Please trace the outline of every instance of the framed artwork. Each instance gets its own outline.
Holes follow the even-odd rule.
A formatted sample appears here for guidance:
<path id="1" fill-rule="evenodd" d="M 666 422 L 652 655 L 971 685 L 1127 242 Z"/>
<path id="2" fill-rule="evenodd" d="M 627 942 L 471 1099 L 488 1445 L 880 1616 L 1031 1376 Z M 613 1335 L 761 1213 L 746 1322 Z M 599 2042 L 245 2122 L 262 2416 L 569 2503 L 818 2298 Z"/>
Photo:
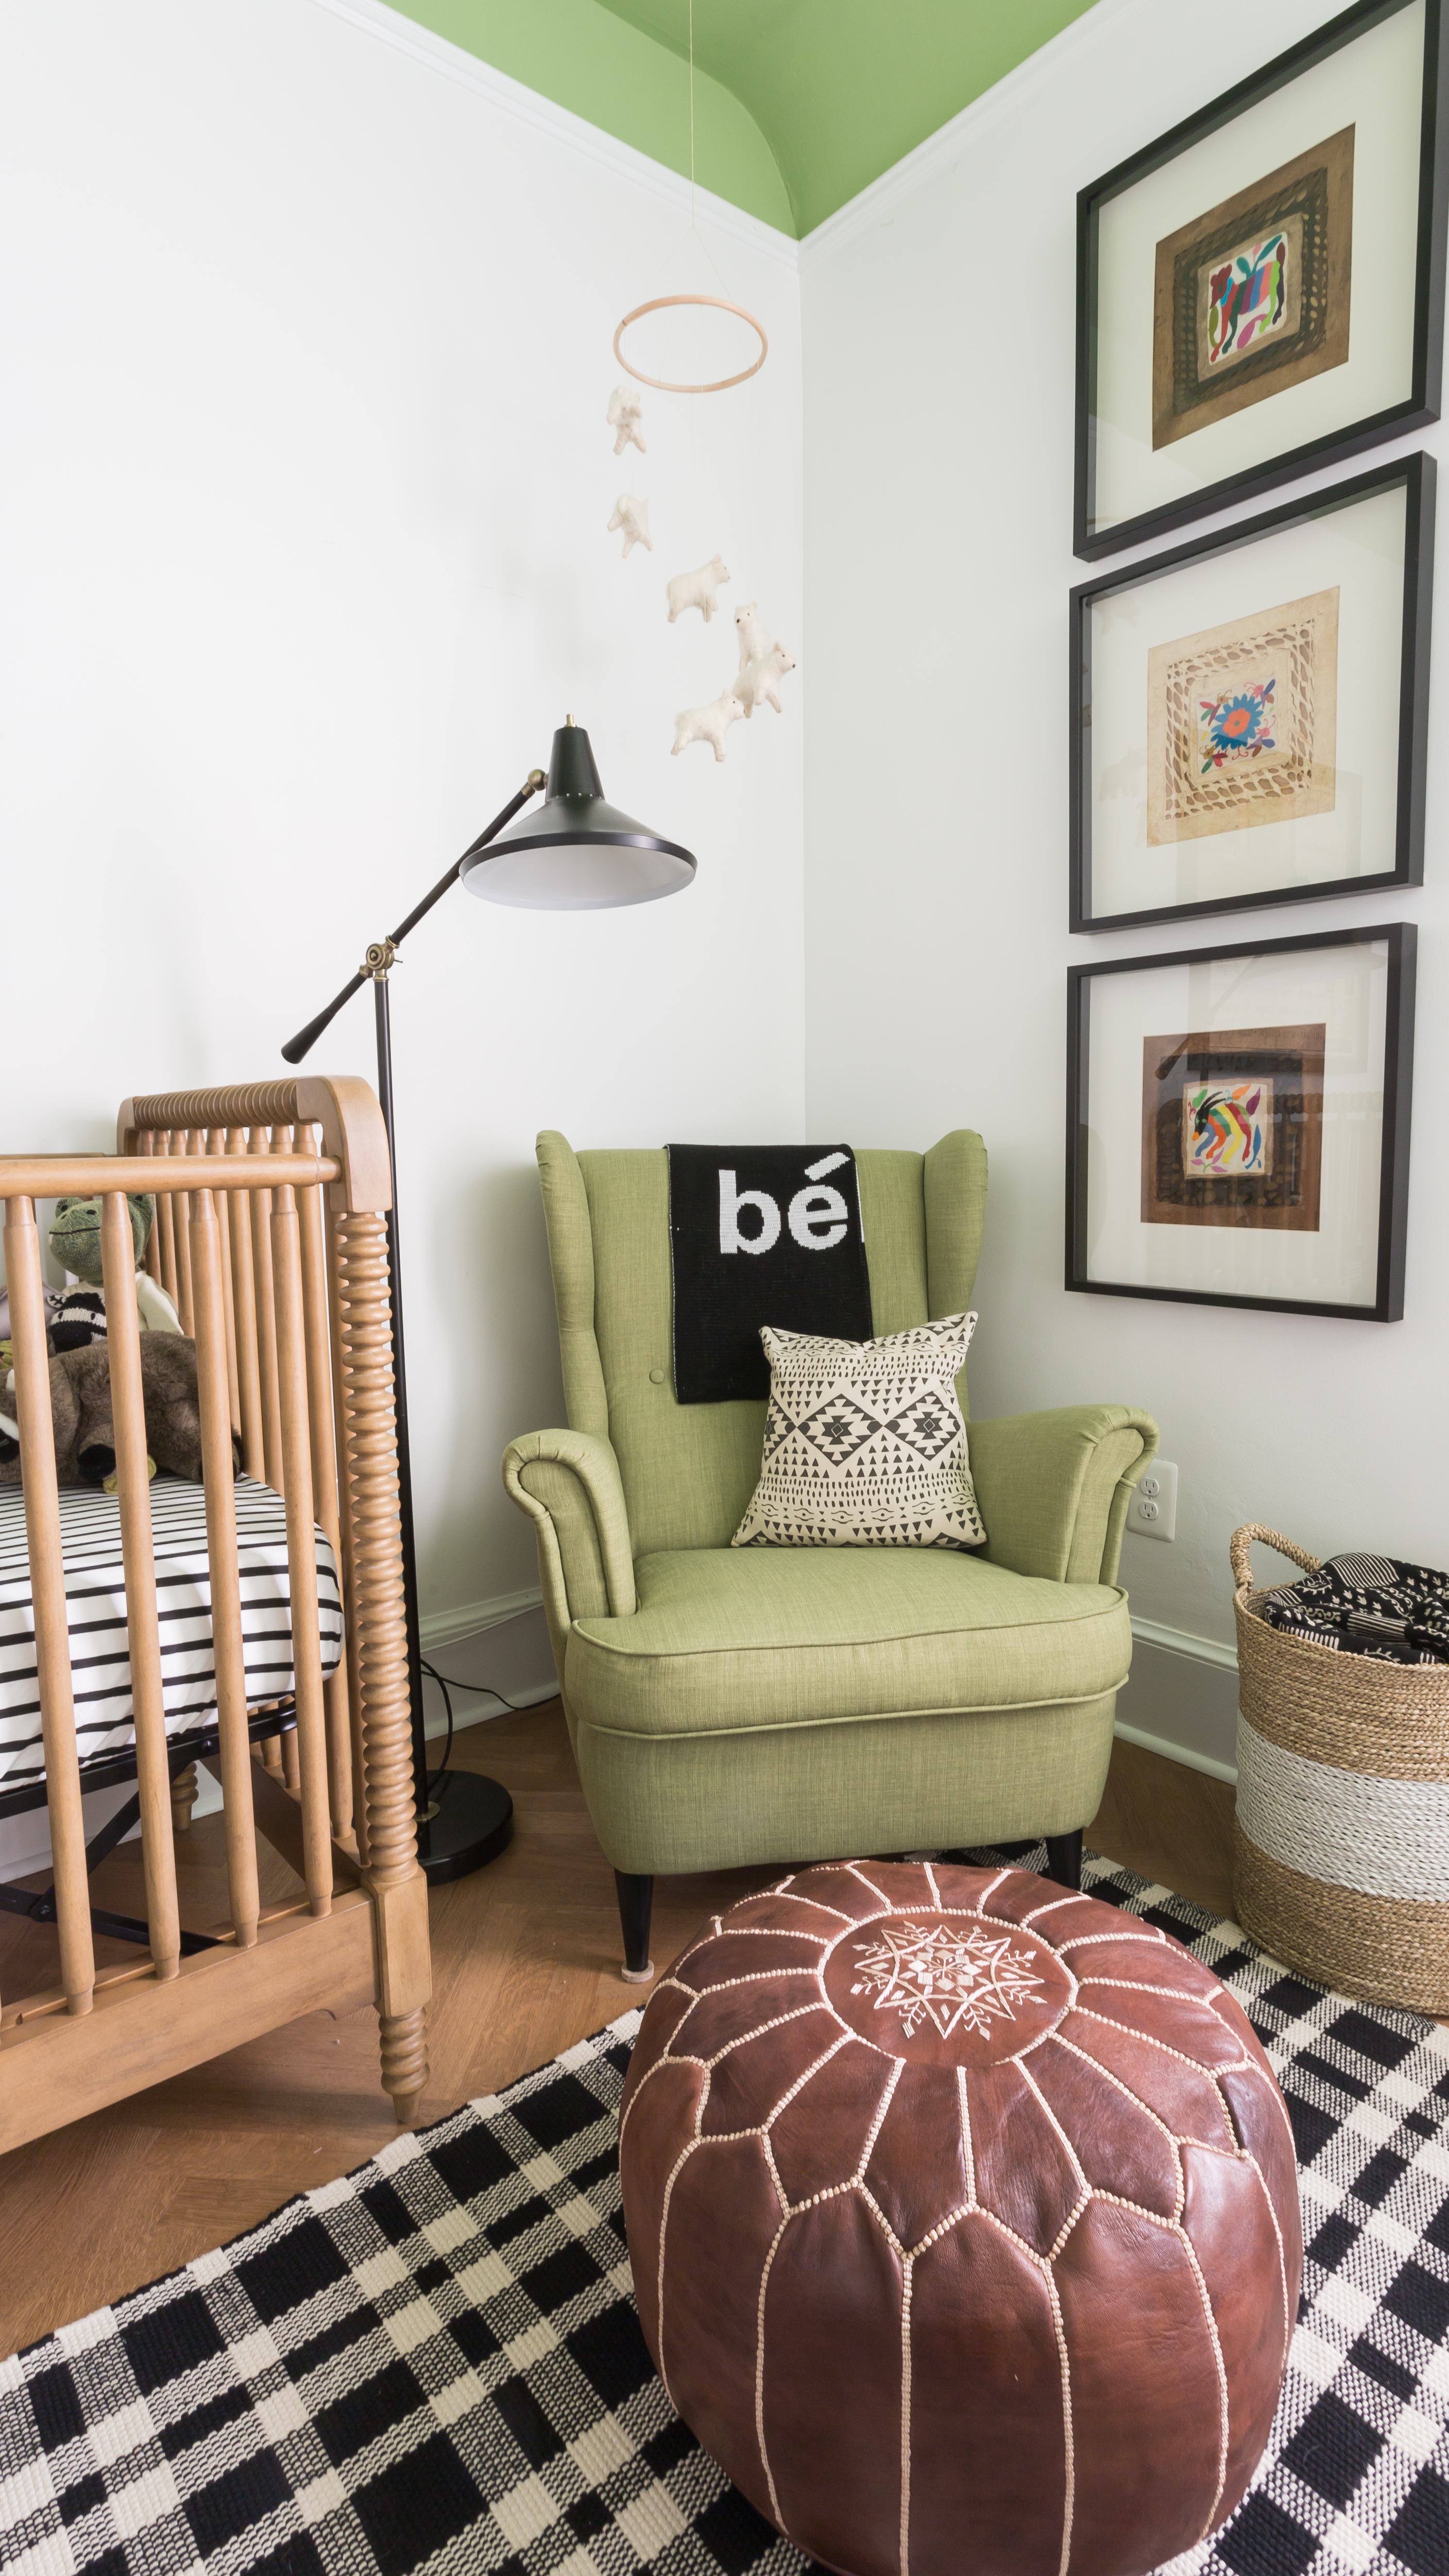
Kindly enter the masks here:
<path id="1" fill-rule="evenodd" d="M 1400 924 L 1079 966 L 1069 970 L 1067 1288 L 1073 1291 L 1393 1321 L 1402 1316 L 1414 1005 L 1415 928 Z"/>
<path id="2" fill-rule="evenodd" d="M 1360 0 L 1079 195 L 1075 552 L 1091 560 L 1438 418 L 1443 331 L 1449 63 L 1441 46 L 1441 0 Z"/>
<path id="3" fill-rule="evenodd" d="M 1398 461 L 1077 587 L 1071 598 L 1072 669 L 1070 927 L 1083 932 L 1422 882 L 1435 494 L 1435 460 L 1422 454 Z"/>

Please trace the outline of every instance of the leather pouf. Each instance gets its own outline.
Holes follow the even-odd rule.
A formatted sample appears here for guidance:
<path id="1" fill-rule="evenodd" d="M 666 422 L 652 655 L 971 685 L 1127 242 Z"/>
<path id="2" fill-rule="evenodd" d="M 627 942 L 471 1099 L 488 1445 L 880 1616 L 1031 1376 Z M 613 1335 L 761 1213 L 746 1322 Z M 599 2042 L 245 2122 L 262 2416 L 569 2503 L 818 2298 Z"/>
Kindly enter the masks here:
<path id="1" fill-rule="evenodd" d="M 643 2332 L 676 2408 L 755 2506 L 807 2554 L 848 2576 L 1135 2576 L 1203 2540 L 1237 2504 L 1268 2439 L 1297 2304 L 1303 2252 L 1292 2134 L 1268 2061 L 1238 2004 L 1215 1977 L 1157 1928 L 1022 1870 L 865 1863 L 813 1867 L 736 1906 L 678 1960 L 648 2001 L 621 2105 L 621 2171 L 630 2257 Z"/>

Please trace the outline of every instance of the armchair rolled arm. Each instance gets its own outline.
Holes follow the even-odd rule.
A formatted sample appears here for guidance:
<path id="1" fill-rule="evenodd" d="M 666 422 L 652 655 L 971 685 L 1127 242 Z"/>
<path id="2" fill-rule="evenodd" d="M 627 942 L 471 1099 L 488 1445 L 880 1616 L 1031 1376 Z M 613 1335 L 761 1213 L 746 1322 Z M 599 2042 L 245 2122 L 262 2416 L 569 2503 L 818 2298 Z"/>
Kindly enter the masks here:
<path id="1" fill-rule="evenodd" d="M 510 1497 L 535 1523 L 546 1604 L 556 1639 L 580 1616 L 632 1616 L 637 1606 L 627 1508 L 617 1458 L 611 1444 L 601 1436 L 569 1429 L 549 1429 L 521 1436 L 510 1444 L 502 1460 L 503 1481 Z"/>
<path id="2" fill-rule="evenodd" d="M 1023 1574 L 1070 1582 L 1114 1584 L 1132 1486 L 1158 1447 L 1158 1427 L 1147 1413 L 1118 1403 L 1063 1408 L 969 1423 L 970 1466 L 988 1536 L 987 1559 Z"/>

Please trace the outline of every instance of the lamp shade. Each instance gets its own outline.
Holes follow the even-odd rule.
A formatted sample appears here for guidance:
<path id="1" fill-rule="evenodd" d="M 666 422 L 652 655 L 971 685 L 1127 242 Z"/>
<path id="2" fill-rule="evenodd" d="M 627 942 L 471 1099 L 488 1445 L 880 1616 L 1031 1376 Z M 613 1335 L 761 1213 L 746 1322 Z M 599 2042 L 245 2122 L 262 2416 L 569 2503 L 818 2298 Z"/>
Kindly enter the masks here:
<path id="1" fill-rule="evenodd" d="M 471 894 L 511 907 L 554 910 L 615 908 L 659 899 L 688 887 L 697 871 L 694 856 L 607 803 L 586 732 L 569 721 L 555 733 L 544 804 L 461 864 L 459 874 Z"/>

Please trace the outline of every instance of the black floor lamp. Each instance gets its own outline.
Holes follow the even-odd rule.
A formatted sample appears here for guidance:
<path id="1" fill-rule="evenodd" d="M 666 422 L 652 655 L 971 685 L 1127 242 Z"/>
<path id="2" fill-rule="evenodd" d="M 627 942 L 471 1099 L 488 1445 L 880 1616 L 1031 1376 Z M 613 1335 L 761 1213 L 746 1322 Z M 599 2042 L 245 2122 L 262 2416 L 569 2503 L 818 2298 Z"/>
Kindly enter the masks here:
<path id="1" fill-rule="evenodd" d="M 517 908 L 563 910 L 616 908 L 651 901 L 682 890 L 693 881 L 697 861 L 686 851 L 606 803 L 586 732 L 569 719 L 554 735 L 549 773 L 533 770 L 521 789 L 389 937 L 369 947 L 362 966 L 325 1009 L 281 1049 L 288 1063 L 300 1063 L 345 1003 L 370 980 L 374 990 L 378 1087 L 392 1161 L 393 1187 L 387 1230 L 393 1301 L 393 1342 L 406 1628 L 420 1863 L 431 1881 L 457 1878 L 491 1860 L 505 1847 L 511 1828 L 512 1800 L 499 1782 L 465 1771 L 440 1771 L 429 1780 L 423 1718 L 421 1655 L 400 1274 L 388 978 L 403 941 L 457 881 L 481 898 Z M 508 830 L 521 809 L 545 787 L 544 805 Z"/>

